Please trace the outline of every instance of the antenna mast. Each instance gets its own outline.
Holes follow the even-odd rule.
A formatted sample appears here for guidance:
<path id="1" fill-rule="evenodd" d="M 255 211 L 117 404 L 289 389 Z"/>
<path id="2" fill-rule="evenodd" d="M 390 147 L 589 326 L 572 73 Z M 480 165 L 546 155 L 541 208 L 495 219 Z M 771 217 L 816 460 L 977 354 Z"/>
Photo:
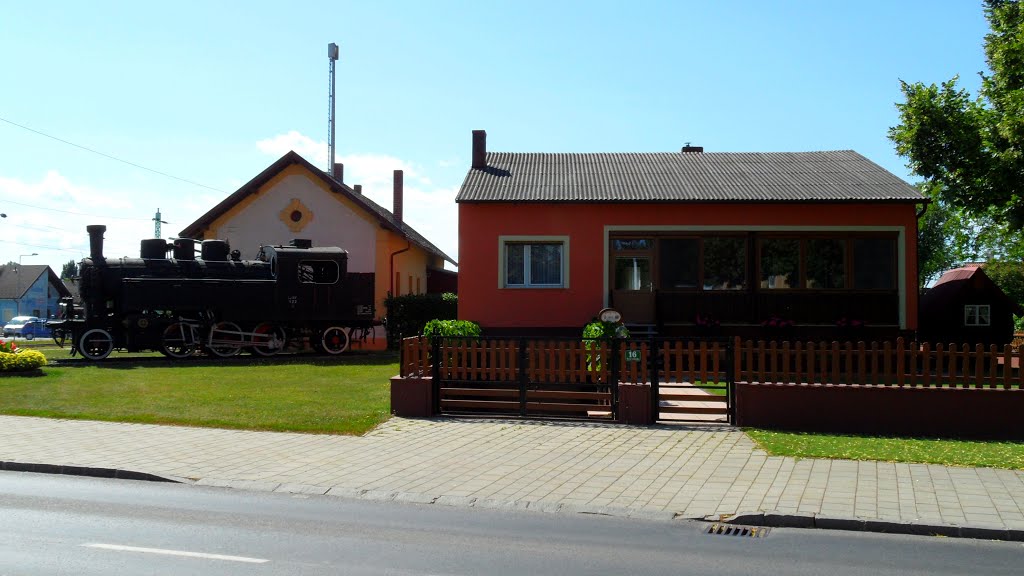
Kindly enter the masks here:
<path id="1" fill-rule="evenodd" d="M 328 161 L 327 174 L 333 174 L 336 148 L 335 141 L 335 63 L 338 59 L 339 55 L 339 46 L 333 42 L 328 45 L 329 69 L 329 106 L 328 127 L 329 131 L 328 150 Z"/>
<path id="2" fill-rule="evenodd" d="M 160 209 L 158 208 L 154 217 L 152 220 L 154 221 L 154 238 L 161 238 L 161 223 L 168 223 L 162 220 L 161 217 Z"/>

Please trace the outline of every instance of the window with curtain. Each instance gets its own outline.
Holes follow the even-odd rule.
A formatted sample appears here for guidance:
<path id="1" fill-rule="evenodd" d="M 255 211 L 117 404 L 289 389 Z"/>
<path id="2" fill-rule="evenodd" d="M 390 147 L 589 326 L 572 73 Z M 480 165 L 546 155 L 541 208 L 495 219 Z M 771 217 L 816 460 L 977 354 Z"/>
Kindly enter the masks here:
<path id="1" fill-rule="evenodd" d="M 559 242 L 531 243 L 510 243 L 505 244 L 505 286 L 512 287 L 563 287 L 563 243 Z"/>

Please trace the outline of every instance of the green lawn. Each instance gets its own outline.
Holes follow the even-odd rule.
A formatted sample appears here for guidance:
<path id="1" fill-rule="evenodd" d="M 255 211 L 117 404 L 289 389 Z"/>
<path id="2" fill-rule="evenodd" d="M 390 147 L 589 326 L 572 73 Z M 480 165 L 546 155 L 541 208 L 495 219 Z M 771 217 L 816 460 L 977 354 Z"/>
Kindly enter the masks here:
<path id="1" fill-rule="evenodd" d="M 1024 443 L 1000 441 L 975 441 L 944 439 L 882 437 L 843 435 L 779 432 L 749 428 L 746 433 L 762 448 L 771 455 L 805 458 L 819 458 L 884 461 L 914 463 L 929 463 L 955 466 L 1024 469 Z"/>
<path id="2" fill-rule="evenodd" d="M 313 356 L 225 363 L 191 360 L 175 364 L 143 365 L 104 363 L 76 366 L 45 367 L 43 377 L 0 377 L 0 414 L 247 429 L 345 434 L 362 434 L 389 418 L 389 378 L 399 372 L 394 354 L 354 354 L 340 358 L 326 358 Z"/>

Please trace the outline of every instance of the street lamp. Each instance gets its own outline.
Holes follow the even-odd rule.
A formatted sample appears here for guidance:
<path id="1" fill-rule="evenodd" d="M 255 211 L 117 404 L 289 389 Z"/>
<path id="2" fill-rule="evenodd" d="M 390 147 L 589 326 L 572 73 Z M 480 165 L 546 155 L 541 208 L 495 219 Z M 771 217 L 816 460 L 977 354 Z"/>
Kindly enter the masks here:
<path id="1" fill-rule="evenodd" d="M 18 296 L 17 305 L 17 315 L 20 316 L 20 307 L 23 296 L 21 292 L 21 287 L 22 285 L 20 271 L 22 262 L 22 258 L 27 256 L 30 257 L 34 256 L 38 256 L 38 253 L 27 254 L 19 255 L 18 268 L 16 271 L 17 275 Z"/>

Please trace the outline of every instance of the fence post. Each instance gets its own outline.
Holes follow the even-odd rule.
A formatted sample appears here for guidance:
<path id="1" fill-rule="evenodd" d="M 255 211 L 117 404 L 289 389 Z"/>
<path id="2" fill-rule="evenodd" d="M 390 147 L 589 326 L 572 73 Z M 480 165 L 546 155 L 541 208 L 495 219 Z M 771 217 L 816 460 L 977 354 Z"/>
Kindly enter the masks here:
<path id="1" fill-rule="evenodd" d="M 659 387 L 660 385 L 658 363 L 660 350 L 656 348 L 655 336 L 650 334 L 648 344 L 648 353 L 647 357 L 648 363 L 648 374 L 650 385 L 652 408 L 652 418 L 656 421 L 660 418 Z"/>
<path id="2" fill-rule="evenodd" d="M 726 391 L 727 401 L 727 419 L 729 424 L 735 424 L 735 391 L 736 369 L 734 362 L 738 364 L 740 356 L 739 352 L 734 348 L 740 344 L 740 339 L 738 336 L 732 341 L 727 340 L 724 342 L 726 355 L 725 375 L 727 387 Z"/>
<path id="3" fill-rule="evenodd" d="M 441 373 L 440 366 L 441 358 L 440 354 L 441 344 L 441 337 L 434 337 L 431 341 L 431 365 L 434 408 L 434 415 L 441 414 Z"/>
<path id="4" fill-rule="evenodd" d="M 519 372 L 518 377 L 519 386 L 520 416 L 525 417 L 527 413 L 527 402 L 528 369 L 527 340 L 521 337 L 519 340 L 518 368 Z"/>
<path id="5" fill-rule="evenodd" d="M 613 337 L 610 346 L 610 357 L 608 360 L 610 367 L 610 384 L 612 388 L 614 412 L 613 417 L 618 418 L 618 389 L 621 377 L 621 369 L 619 359 L 619 349 L 620 339 Z"/>

